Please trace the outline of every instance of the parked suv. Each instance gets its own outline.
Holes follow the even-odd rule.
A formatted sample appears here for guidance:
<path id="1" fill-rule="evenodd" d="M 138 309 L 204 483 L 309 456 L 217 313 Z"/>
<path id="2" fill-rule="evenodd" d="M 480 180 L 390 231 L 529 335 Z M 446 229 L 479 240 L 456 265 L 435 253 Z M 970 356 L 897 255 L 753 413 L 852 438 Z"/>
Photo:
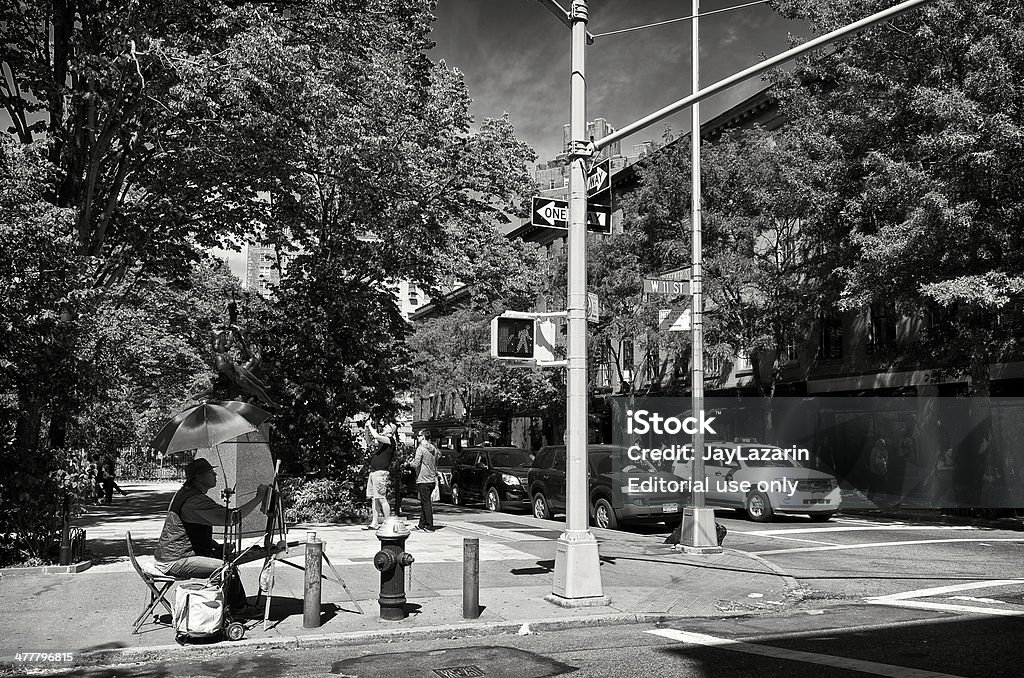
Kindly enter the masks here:
<path id="1" fill-rule="evenodd" d="M 512 506 L 525 508 L 529 506 L 529 496 L 526 490 L 527 475 L 534 459 L 533 453 L 523 449 L 508 447 L 465 448 L 457 458 L 452 468 L 451 481 L 452 503 L 462 505 L 482 500 L 489 510 L 498 511 Z"/>
<path id="2" fill-rule="evenodd" d="M 684 504 L 690 499 L 688 494 L 657 492 L 629 493 L 629 479 L 634 478 L 639 482 L 647 480 L 679 481 L 671 474 L 659 471 L 645 461 L 632 461 L 627 458 L 625 449 L 610 445 L 588 445 L 588 477 L 589 511 L 592 524 L 602 528 L 615 529 L 623 523 L 641 522 L 681 521 Z M 561 445 L 543 447 L 538 453 L 528 478 L 533 514 L 536 518 L 549 519 L 554 513 L 564 513 L 566 504 L 566 447 Z"/>

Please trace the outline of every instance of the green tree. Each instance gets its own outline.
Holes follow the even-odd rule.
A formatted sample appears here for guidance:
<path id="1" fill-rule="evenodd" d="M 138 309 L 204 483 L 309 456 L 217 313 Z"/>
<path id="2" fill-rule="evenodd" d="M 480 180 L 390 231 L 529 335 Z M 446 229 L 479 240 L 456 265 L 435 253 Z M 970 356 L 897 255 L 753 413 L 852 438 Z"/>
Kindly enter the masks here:
<path id="1" fill-rule="evenodd" d="M 818 163 L 829 168 L 834 199 L 817 217 L 817 228 L 834 233 L 833 248 L 844 254 L 842 305 L 857 309 L 875 301 L 894 300 L 903 314 L 932 316 L 920 347 L 927 359 L 969 376 L 972 394 L 988 397 L 991 362 L 1019 349 L 1024 268 L 1024 235 L 1020 228 L 1024 207 L 1018 180 L 1022 170 L 1021 138 L 1024 133 L 1024 30 L 1020 23 L 1021 3 L 986 1 L 969 4 L 940 0 L 842 42 L 831 54 L 803 59 L 790 76 L 780 75 L 779 89 L 793 132 L 817 141 Z M 808 20 L 812 33 L 823 33 L 878 9 L 887 3 L 840 1 L 826 4 L 787 0 L 775 4 L 785 16 Z"/>
<path id="2" fill-rule="evenodd" d="M 764 400 L 764 434 L 772 436 L 771 402 L 790 356 L 787 348 L 804 340 L 833 283 L 828 261 L 819 254 L 820 232 L 807 226 L 807 219 L 815 216 L 822 197 L 816 179 L 821 168 L 808 160 L 806 142 L 784 130 L 772 133 L 757 127 L 736 131 L 702 147 L 702 238 L 705 304 L 705 353 L 733 361 L 743 357 L 751 361 L 755 389 Z M 682 140 L 667 145 L 640 168 L 641 186 L 624 201 L 627 232 L 604 243 L 598 263 L 609 257 L 629 262 L 625 273 L 601 275 L 604 286 L 615 285 L 625 276 L 619 297 L 633 302 L 634 313 L 622 316 L 613 332 L 637 330 L 654 325 L 653 308 L 638 302 L 639 277 L 691 264 L 691 172 L 689 143 Z M 688 337 L 675 339 L 675 365 L 687 365 Z M 645 250 L 654 254 L 645 256 L 629 253 Z"/>

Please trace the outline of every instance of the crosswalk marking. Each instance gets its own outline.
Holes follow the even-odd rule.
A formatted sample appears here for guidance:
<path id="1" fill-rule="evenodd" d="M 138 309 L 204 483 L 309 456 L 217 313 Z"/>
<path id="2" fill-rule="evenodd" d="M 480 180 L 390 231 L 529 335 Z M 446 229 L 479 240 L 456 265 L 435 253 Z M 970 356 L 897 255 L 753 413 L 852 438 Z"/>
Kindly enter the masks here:
<path id="1" fill-rule="evenodd" d="M 734 533 L 755 536 L 771 536 L 803 534 L 849 532 L 866 531 L 925 531 L 978 530 L 972 526 L 965 527 L 955 526 L 917 526 L 898 524 L 880 524 L 871 526 L 861 525 L 803 528 L 787 529 L 776 529 L 752 531 L 734 531 Z"/>
<path id="2" fill-rule="evenodd" d="M 1012 579 L 1010 580 L 988 580 L 921 589 L 867 598 L 864 600 L 870 604 L 897 607 L 1000 616 L 1024 616 L 1024 609 L 1011 609 L 918 600 L 924 598 L 972 590 L 1005 586 L 1024 586 L 1024 579 Z M 993 601 L 993 603 L 1007 604 L 1003 601 Z M 977 602 L 983 602 L 982 599 L 971 599 Z"/>
<path id="3" fill-rule="evenodd" d="M 759 556 L 826 551 L 861 549 L 868 548 L 878 548 L 930 544 L 953 543 L 1005 542 L 1024 542 L 1024 538 L 988 539 L 957 538 L 957 539 L 912 540 L 888 542 L 880 542 L 840 545 L 805 547 L 800 547 L 788 549 L 780 549 L 754 552 Z"/>
<path id="4" fill-rule="evenodd" d="M 674 629 L 653 629 L 646 632 L 654 635 L 674 640 L 707 647 L 716 647 L 732 651 L 769 657 L 785 660 L 797 661 L 847 670 L 857 671 L 894 678 L 961 678 L 952 674 L 942 673 L 855 659 L 774 647 Z"/>

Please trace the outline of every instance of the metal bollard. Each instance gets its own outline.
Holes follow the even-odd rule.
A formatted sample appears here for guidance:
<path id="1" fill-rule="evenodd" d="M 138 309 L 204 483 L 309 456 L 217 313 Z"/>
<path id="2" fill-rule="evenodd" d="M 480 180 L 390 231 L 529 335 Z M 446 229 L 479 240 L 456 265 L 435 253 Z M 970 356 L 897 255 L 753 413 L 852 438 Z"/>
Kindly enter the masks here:
<path id="1" fill-rule="evenodd" d="M 303 621 L 303 628 L 319 628 L 321 624 L 321 574 L 323 546 L 322 542 L 317 539 L 315 532 L 307 532 L 305 571 Z"/>
<path id="2" fill-rule="evenodd" d="M 479 595 L 479 540 L 475 538 L 464 538 L 464 561 L 463 584 L 463 617 L 467 619 L 475 619 L 480 616 Z"/>

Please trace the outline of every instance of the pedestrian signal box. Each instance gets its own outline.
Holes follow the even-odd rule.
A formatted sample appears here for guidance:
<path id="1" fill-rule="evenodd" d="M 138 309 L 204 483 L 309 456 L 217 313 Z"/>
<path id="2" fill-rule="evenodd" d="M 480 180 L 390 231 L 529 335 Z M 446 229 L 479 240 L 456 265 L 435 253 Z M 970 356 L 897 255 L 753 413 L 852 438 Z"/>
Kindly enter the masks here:
<path id="1" fill-rule="evenodd" d="M 505 359 L 520 360 L 534 360 L 536 321 L 533 317 L 514 317 L 500 316 L 492 319 L 491 326 L 491 352 L 493 357 Z"/>

